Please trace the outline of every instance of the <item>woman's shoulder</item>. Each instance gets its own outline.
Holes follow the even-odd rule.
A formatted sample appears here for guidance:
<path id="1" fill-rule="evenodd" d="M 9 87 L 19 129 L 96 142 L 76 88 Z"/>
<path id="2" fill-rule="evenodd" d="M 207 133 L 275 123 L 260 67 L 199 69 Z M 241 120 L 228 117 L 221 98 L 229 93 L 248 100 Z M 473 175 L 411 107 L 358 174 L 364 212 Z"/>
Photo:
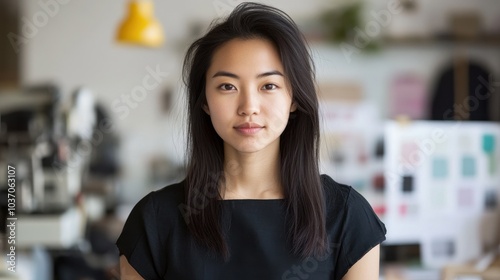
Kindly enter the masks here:
<path id="1" fill-rule="evenodd" d="M 171 216 L 172 219 L 177 216 L 176 214 L 179 210 L 179 206 L 184 203 L 184 188 L 185 178 L 184 180 L 169 184 L 163 187 L 156 190 L 150 192 L 144 199 L 148 201 L 148 202 L 154 210 L 158 217 L 162 217 Z"/>
<path id="2" fill-rule="evenodd" d="M 347 201 L 351 191 L 352 187 L 345 184 L 340 183 L 336 181 L 327 174 L 320 174 L 321 181 L 324 192 L 325 198 L 327 204 L 339 205 L 344 205 Z"/>
<path id="3" fill-rule="evenodd" d="M 150 192 L 141 198 L 134 206 L 131 215 L 139 215 L 145 217 L 151 218 L 156 217 L 163 217 L 168 216 L 175 212 L 175 210 L 178 210 L 178 206 L 183 203 L 184 199 L 184 180 L 178 182 L 167 185 L 159 189 Z"/>
<path id="4" fill-rule="evenodd" d="M 149 194 L 153 200 L 162 202 L 162 204 L 169 204 L 176 205 L 183 202 L 185 193 L 184 192 L 184 187 L 185 179 L 178 182 L 167 185 L 157 190 L 153 191 Z"/>
<path id="5" fill-rule="evenodd" d="M 367 200 L 358 192 L 350 186 L 336 182 L 329 176 L 325 174 L 321 174 L 321 179 L 324 190 L 328 219 L 335 223 L 343 223 L 347 224 L 349 228 L 353 229 L 366 230 L 369 232 L 376 232 L 379 236 L 385 236 L 386 232 L 385 226 L 380 220 Z M 384 237 L 381 240 L 386 238 Z"/>
<path id="6" fill-rule="evenodd" d="M 324 190 L 326 205 L 329 216 L 344 217 L 348 215 L 358 214 L 363 215 L 370 213 L 369 216 L 379 222 L 379 220 L 370 204 L 364 196 L 352 187 L 348 185 L 337 182 L 329 176 L 325 174 L 321 174 L 321 180 Z"/>

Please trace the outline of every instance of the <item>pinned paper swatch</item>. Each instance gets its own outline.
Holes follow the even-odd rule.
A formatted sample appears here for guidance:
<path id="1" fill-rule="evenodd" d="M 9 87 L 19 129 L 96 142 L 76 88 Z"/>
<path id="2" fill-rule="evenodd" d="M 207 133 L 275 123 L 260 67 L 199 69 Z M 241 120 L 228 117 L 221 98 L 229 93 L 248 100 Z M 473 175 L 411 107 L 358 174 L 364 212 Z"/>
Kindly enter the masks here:
<path id="1" fill-rule="evenodd" d="M 486 134 L 484 135 L 483 136 L 482 147 L 483 151 L 487 154 L 489 165 L 489 171 L 490 175 L 494 174 L 496 170 L 495 169 L 496 167 L 494 155 L 495 147 L 495 139 L 494 135 L 490 134 Z"/>
<path id="2" fill-rule="evenodd" d="M 458 191 L 458 207 L 463 208 L 469 208 L 473 206 L 474 206 L 474 200 L 475 194 L 473 189 L 469 188 L 459 188 Z"/>
<path id="3" fill-rule="evenodd" d="M 462 159 L 462 173 L 463 177 L 472 177 L 476 176 L 476 165 L 475 158 L 471 156 L 464 156 Z"/>
<path id="4" fill-rule="evenodd" d="M 402 177 L 402 191 L 405 193 L 409 193 L 414 191 L 414 181 L 413 176 L 407 175 Z"/>
<path id="5" fill-rule="evenodd" d="M 449 171 L 448 168 L 448 161 L 444 158 L 437 157 L 432 160 L 432 172 L 433 178 L 440 178 L 438 179 L 447 178 L 448 176 Z"/>

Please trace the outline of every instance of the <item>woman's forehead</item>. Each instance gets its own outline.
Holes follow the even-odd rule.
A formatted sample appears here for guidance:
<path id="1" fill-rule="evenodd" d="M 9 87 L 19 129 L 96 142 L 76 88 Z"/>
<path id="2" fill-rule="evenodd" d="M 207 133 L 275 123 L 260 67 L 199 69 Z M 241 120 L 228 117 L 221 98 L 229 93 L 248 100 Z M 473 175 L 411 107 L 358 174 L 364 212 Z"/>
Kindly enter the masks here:
<path id="1" fill-rule="evenodd" d="M 273 43 L 268 40 L 259 38 L 257 39 L 233 39 L 223 44 L 214 52 L 210 66 L 207 72 L 207 75 L 213 74 L 218 71 L 230 72 L 238 75 L 238 73 L 242 75 L 246 74 L 253 75 L 273 71 L 277 71 L 283 73 L 283 65 L 282 65 L 279 53 Z"/>

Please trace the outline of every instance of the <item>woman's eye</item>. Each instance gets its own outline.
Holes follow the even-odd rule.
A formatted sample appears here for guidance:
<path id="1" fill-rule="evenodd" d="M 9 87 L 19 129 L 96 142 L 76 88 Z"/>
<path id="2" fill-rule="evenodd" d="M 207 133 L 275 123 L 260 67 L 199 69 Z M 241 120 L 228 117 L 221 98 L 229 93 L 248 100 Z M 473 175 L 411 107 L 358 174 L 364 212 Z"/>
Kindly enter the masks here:
<path id="1" fill-rule="evenodd" d="M 233 90 L 236 88 L 233 85 L 229 84 L 223 84 L 219 86 L 219 88 L 226 91 Z"/>
<path id="2" fill-rule="evenodd" d="M 266 84 L 264 87 L 265 90 L 272 90 L 277 88 L 278 87 L 274 84 Z"/>

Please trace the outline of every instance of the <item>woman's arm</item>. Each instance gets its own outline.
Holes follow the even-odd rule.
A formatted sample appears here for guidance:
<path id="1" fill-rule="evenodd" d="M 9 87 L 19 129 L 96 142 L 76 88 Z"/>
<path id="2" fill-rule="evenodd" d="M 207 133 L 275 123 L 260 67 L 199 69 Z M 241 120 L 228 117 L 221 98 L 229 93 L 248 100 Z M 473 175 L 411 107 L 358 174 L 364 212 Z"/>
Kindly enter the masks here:
<path id="1" fill-rule="evenodd" d="M 120 279 L 123 280 L 144 280 L 144 278 L 130 265 L 128 261 L 124 255 L 120 255 Z"/>
<path id="2" fill-rule="evenodd" d="M 346 274 L 341 280 L 379 280 L 379 265 L 380 259 L 379 261 L 380 251 L 380 245 L 377 245 L 368 252 L 358 261 L 350 268 Z"/>

